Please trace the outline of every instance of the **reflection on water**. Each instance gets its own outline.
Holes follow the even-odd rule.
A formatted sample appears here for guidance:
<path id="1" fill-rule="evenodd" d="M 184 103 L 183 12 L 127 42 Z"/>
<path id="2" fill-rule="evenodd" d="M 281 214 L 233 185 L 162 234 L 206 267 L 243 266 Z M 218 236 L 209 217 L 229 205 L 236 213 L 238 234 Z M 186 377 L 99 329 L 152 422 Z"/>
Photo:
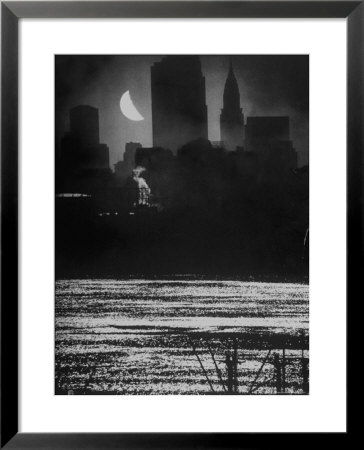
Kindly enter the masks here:
<path id="1" fill-rule="evenodd" d="M 309 356 L 307 349 L 303 352 L 298 344 L 303 331 L 308 335 L 308 286 L 301 284 L 271 283 L 255 283 L 236 281 L 163 281 L 129 280 L 63 280 L 56 282 L 56 392 L 63 394 L 68 392 L 94 394 L 187 394 L 224 393 L 223 383 L 227 376 L 226 353 L 230 347 L 237 346 L 238 364 L 239 393 L 274 393 L 274 365 L 269 363 L 273 354 L 267 355 L 271 346 L 280 348 L 279 340 L 283 335 L 287 350 L 284 355 L 290 363 L 285 368 L 286 386 L 285 393 L 301 393 L 301 374 L 300 358 Z M 268 363 L 261 369 L 255 391 L 250 392 L 254 380 L 266 356 Z"/>

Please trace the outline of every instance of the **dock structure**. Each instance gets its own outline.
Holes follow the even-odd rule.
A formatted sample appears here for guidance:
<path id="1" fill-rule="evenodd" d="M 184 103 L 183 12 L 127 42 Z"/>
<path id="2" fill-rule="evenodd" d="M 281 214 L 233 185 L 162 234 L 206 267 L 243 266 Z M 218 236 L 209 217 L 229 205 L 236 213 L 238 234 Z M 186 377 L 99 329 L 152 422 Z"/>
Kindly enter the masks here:
<path id="1" fill-rule="evenodd" d="M 291 335 L 285 334 L 267 335 L 227 333 L 211 333 L 191 332 L 186 335 L 193 354 L 198 361 L 203 375 L 210 389 L 210 393 L 216 395 L 251 395 L 261 393 L 283 395 L 292 394 L 305 395 L 309 394 L 309 361 L 308 357 L 309 345 L 309 337 L 302 329 L 299 334 Z M 248 369 L 249 365 L 254 359 L 253 368 Z"/>

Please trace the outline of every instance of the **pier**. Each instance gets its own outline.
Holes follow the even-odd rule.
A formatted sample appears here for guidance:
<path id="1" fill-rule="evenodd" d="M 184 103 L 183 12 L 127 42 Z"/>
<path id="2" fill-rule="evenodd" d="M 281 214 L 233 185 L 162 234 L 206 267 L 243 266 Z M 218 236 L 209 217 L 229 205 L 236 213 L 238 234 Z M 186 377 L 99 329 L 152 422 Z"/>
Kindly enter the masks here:
<path id="1" fill-rule="evenodd" d="M 190 346 L 193 354 L 199 363 L 202 373 L 211 390 L 210 394 L 221 395 L 238 395 L 271 394 L 279 395 L 292 394 L 305 395 L 309 394 L 309 338 L 302 329 L 298 335 L 289 335 L 281 334 L 270 336 L 229 333 L 187 333 L 186 340 Z M 258 366 L 255 361 L 259 361 Z"/>

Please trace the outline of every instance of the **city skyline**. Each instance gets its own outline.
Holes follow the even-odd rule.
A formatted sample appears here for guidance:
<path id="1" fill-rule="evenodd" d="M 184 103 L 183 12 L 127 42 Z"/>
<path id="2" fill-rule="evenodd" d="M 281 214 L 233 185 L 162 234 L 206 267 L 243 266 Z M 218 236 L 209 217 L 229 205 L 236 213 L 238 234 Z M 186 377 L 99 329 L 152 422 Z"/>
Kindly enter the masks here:
<path id="1" fill-rule="evenodd" d="M 161 57 L 139 56 L 65 56 L 56 58 L 55 256 L 55 395 L 309 395 L 309 176 L 308 153 L 308 56 L 221 56 L 169 55 Z M 297 149 L 301 155 L 301 168 L 297 164 Z M 68 116 L 69 127 L 59 125 Z"/>
<path id="2" fill-rule="evenodd" d="M 65 77 L 61 75 L 70 71 L 60 70 L 56 82 L 56 142 L 59 151 L 60 140 L 69 129 L 68 118 L 69 110 L 77 105 L 86 104 L 99 109 L 100 129 L 100 141 L 105 143 L 110 149 L 110 167 L 122 159 L 126 142 L 139 142 L 145 147 L 151 147 L 153 143 L 151 103 L 151 67 L 163 57 L 157 56 L 56 56 L 56 67 L 60 69 L 71 69 L 72 76 Z M 230 57 L 226 56 L 201 56 L 202 73 L 206 81 L 206 98 L 208 121 L 208 138 L 212 141 L 220 141 L 220 116 L 223 105 L 223 92 L 228 74 L 230 61 L 232 60 L 240 94 L 240 103 L 245 116 L 290 116 L 291 138 L 297 151 L 299 167 L 308 163 L 308 58 L 304 56 L 235 56 Z M 119 102 L 124 89 L 128 89 L 137 108 L 146 120 L 139 122 L 131 122 L 120 113 Z M 262 66 L 271 69 L 262 71 Z M 273 96 L 277 96 L 277 101 L 273 101 Z M 298 73 L 292 78 L 293 72 Z"/>

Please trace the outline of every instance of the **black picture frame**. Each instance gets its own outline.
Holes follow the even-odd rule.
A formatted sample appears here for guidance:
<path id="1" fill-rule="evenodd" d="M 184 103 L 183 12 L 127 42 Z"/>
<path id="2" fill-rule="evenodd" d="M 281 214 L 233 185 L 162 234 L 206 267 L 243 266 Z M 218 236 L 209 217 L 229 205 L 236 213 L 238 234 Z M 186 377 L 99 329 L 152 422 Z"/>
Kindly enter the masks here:
<path id="1" fill-rule="evenodd" d="M 167 2 L 163 1 L 87 2 L 70 1 L 66 2 L 28 2 L 1 2 L 1 190 L 1 448 L 12 449 L 126 449 L 149 448 L 161 449 L 208 448 L 246 448 L 271 447 L 279 442 L 280 446 L 306 446 L 313 436 L 309 433 L 302 434 L 240 433 L 193 434 L 147 433 L 88 433 L 76 434 L 18 433 L 18 273 L 18 168 L 18 21 L 23 18 L 347 18 L 347 232 L 347 305 L 356 292 L 363 269 L 362 248 L 362 202 L 363 180 L 362 173 L 364 86 L 364 1 L 188 1 Z M 327 436 L 323 433 L 315 436 L 315 444 L 324 439 L 327 445 Z M 347 432 L 336 435 L 335 440 L 349 437 Z"/>

